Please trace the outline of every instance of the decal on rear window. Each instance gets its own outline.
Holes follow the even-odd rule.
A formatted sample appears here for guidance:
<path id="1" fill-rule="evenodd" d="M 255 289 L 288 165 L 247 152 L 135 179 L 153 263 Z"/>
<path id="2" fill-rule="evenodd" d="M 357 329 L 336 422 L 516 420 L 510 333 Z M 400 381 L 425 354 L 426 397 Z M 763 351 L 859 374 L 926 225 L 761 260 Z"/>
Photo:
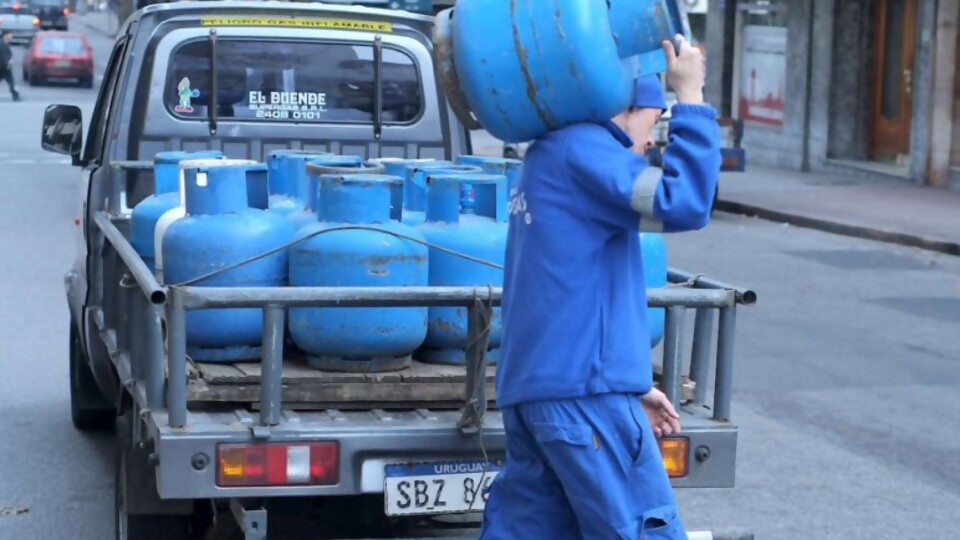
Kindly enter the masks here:
<path id="1" fill-rule="evenodd" d="M 392 26 L 391 22 L 342 19 L 307 18 L 257 17 L 203 17 L 200 22 L 204 26 L 278 26 L 297 27 L 339 29 L 379 32 L 392 32 Z"/>
<path id="2" fill-rule="evenodd" d="M 321 114 L 326 112 L 326 94 L 321 92 L 277 92 L 250 91 L 248 102 L 251 110 L 257 111 L 257 118 L 269 118 L 303 120 L 312 120 L 320 118 Z"/>
<path id="3" fill-rule="evenodd" d="M 200 96 L 199 90 L 195 89 L 191 89 L 189 77 L 183 77 L 177 86 L 177 94 L 180 102 L 174 108 L 175 112 L 186 113 L 193 113 L 194 109 L 191 104 L 192 99 Z"/>

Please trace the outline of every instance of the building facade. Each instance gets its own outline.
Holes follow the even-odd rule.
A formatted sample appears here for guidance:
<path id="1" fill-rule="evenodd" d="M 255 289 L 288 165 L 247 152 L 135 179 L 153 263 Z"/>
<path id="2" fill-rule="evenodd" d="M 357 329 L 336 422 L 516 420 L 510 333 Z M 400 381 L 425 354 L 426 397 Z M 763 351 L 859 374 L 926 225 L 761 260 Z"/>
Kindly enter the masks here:
<path id="1" fill-rule="evenodd" d="M 954 120 L 960 118 L 960 70 L 955 70 L 960 0 L 711 0 L 708 7 L 705 41 L 708 65 L 706 97 L 724 115 L 744 120 L 744 144 L 750 162 L 814 171 L 834 168 L 863 169 L 933 186 L 960 188 L 960 129 L 953 129 Z"/>

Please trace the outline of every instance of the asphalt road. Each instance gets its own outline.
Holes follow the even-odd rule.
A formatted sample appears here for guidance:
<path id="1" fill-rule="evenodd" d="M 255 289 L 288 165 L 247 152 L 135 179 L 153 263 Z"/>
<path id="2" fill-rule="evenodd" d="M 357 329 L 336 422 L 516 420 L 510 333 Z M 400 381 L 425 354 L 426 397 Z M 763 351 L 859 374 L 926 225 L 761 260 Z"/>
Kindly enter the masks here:
<path id="1" fill-rule="evenodd" d="M 733 413 L 741 428 L 737 487 L 732 490 L 702 490 L 678 492 L 688 529 L 734 526 L 752 527 L 759 539 L 830 539 L 859 540 L 950 537 L 960 513 L 960 296 L 960 259 L 721 214 L 706 231 L 668 238 L 671 265 L 757 290 L 760 303 L 741 310 L 738 320 L 736 388 Z M 4 190 L 0 200 L 0 288 L 5 308 L 0 333 L 0 517 L 0 539 L 99 539 L 113 537 L 111 436 L 82 435 L 73 429 L 69 417 L 67 365 L 67 319 L 62 280 L 74 253 L 77 172 L 64 156 L 45 153 L 39 148 L 40 119 L 47 103 L 81 104 L 88 119 L 96 91 L 63 86 L 31 88 L 18 80 L 25 101 L 14 104 L 0 87 L 0 176 Z M 98 66 L 106 60 L 111 41 L 91 33 Z"/>
<path id="2" fill-rule="evenodd" d="M 736 489 L 680 493 L 686 523 L 694 528 L 719 524 L 752 525 L 759 539 L 875 539 L 952 537 L 960 511 L 960 351 L 960 258 L 833 235 L 720 213 L 707 230 L 669 239 L 670 264 L 757 290 L 759 304 L 739 312 L 733 415 L 741 427 Z"/>
<path id="3" fill-rule="evenodd" d="M 73 429 L 70 419 L 67 365 L 67 321 L 63 277 L 73 256 L 79 171 L 70 166 L 70 157 L 43 152 L 39 143 L 43 111 L 50 103 L 80 104 L 88 120 L 97 91 L 62 85 L 30 87 L 19 76 L 24 47 L 14 47 L 14 74 L 23 102 L 12 102 L 6 84 L 0 84 L 0 179 L 5 193 L 0 198 L 0 243 L 0 287 L 3 291 L 3 322 L 0 326 L 0 402 L 3 412 L 0 422 L 0 539 L 68 538 L 101 539 L 113 536 L 112 446 L 110 438 L 82 435 Z M 91 37 L 96 63 L 102 69 L 111 44 L 102 37 Z"/>

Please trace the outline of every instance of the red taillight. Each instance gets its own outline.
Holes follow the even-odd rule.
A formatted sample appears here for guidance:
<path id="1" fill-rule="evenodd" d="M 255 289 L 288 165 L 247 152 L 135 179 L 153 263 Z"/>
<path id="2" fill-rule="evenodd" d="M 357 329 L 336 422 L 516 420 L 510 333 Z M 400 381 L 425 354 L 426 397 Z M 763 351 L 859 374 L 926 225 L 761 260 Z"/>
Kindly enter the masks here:
<path id="1" fill-rule="evenodd" d="M 307 485 L 333 485 L 339 482 L 339 462 L 338 445 L 335 441 L 334 442 L 308 443 L 222 444 L 217 447 L 217 485 L 224 487 Z"/>

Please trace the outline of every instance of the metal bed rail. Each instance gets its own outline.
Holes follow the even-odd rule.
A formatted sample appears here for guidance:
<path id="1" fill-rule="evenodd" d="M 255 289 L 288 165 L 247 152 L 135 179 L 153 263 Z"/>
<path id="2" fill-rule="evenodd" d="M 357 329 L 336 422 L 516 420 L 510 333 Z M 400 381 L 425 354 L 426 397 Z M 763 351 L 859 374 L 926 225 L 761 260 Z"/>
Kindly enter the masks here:
<path id="1" fill-rule="evenodd" d="M 485 321 L 490 321 L 492 309 L 500 305 L 502 290 L 497 287 L 243 287 L 161 286 L 107 213 L 99 212 L 93 218 L 107 241 L 103 246 L 104 266 L 99 287 L 103 297 L 98 320 L 101 335 L 118 368 L 122 384 L 145 398 L 147 410 L 166 410 L 171 428 L 183 428 L 187 419 L 187 394 L 186 311 L 196 309 L 250 307 L 264 310 L 259 423 L 265 427 L 279 424 L 283 405 L 282 394 L 283 339 L 286 307 L 326 307 L 330 308 L 432 306 L 466 307 L 468 311 L 468 342 L 464 407 L 459 427 L 464 433 L 480 429 L 487 404 L 485 397 Z M 666 308 L 662 389 L 675 404 L 680 396 L 682 320 L 687 309 L 696 309 L 690 376 L 695 382 L 706 381 L 711 361 L 713 310 L 720 311 L 713 413 L 714 420 L 729 421 L 733 374 L 733 351 L 737 305 L 750 305 L 757 299 L 754 292 L 670 269 L 668 287 L 647 289 L 649 307 Z M 697 384 L 697 401 L 705 401 L 707 385 Z"/>

